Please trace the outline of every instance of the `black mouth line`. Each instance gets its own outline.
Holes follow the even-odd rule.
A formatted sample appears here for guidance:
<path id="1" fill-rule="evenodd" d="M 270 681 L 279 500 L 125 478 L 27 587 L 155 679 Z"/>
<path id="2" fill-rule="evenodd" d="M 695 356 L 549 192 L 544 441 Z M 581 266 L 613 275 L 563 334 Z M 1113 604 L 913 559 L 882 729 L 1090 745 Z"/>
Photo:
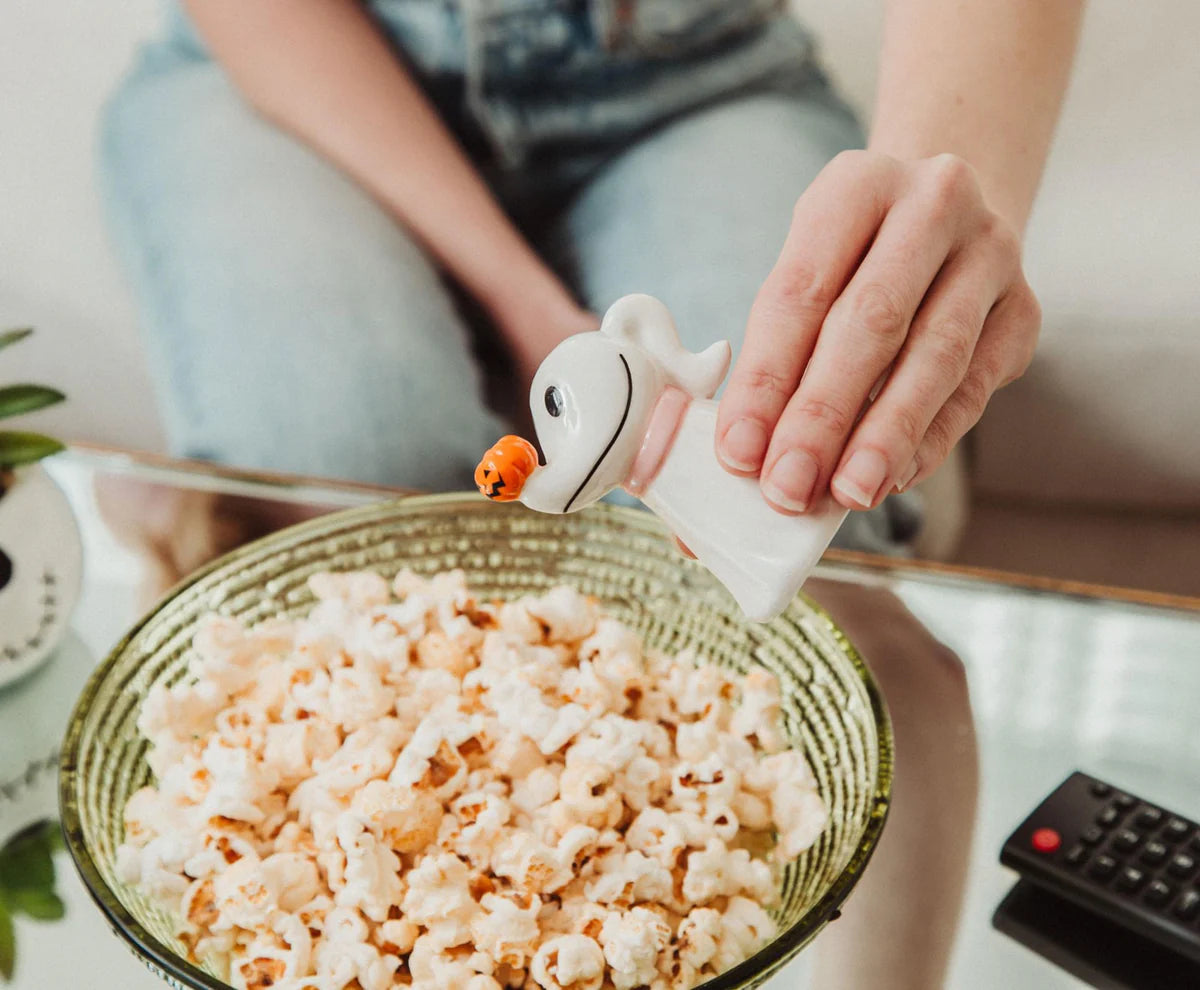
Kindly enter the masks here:
<path id="1" fill-rule="evenodd" d="M 40 580 L 42 591 L 40 602 L 42 609 L 38 622 L 37 629 L 22 642 L 18 640 L 16 645 L 10 642 L 0 647 L 0 663 L 17 661 L 24 652 L 36 649 L 42 645 L 44 635 L 57 618 L 57 597 L 56 593 L 57 579 L 53 572 L 46 570 Z"/>
<path id="2" fill-rule="evenodd" d="M 617 353 L 624 368 L 627 386 L 627 393 L 623 413 L 615 431 L 608 443 L 562 511 L 565 513 L 570 511 L 571 507 L 598 469 L 601 464 L 612 448 L 623 430 L 631 407 L 632 391 L 632 376 L 628 363 L 623 354 Z"/>

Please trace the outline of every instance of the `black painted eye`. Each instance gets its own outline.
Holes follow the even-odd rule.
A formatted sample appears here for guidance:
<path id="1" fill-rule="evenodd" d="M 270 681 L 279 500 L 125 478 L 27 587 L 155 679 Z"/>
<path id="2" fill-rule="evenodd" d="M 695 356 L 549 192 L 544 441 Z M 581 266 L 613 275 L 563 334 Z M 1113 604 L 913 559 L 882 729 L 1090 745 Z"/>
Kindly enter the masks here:
<path id="1" fill-rule="evenodd" d="M 565 405 L 561 392 L 557 386 L 551 386 L 546 389 L 544 396 L 545 406 L 549 414 L 553 417 L 558 417 L 562 415 Z"/>
<path id="2" fill-rule="evenodd" d="M 0 550 L 0 590 L 7 586 L 11 579 L 13 574 L 13 565 L 10 557 L 2 550 Z"/>

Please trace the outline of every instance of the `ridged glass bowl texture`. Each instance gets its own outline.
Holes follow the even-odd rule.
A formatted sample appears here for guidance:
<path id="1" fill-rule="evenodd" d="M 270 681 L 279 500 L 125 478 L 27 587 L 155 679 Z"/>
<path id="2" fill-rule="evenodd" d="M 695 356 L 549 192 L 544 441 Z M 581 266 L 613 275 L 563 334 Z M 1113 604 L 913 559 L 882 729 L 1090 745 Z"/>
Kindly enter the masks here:
<path id="1" fill-rule="evenodd" d="M 183 677 L 196 622 L 213 610 L 253 624 L 270 617 L 302 615 L 313 602 L 305 581 L 314 571 L 371 568 L 389 577 L 406 566 L 421 574 L 459 567 L 482 599 L 518 597 L 565 582 L 599 599 L 607 610 L 640 632 L 650 646 L 671 652 L 692 646 L 703 659 L 743 671 L 760 664 L 781 679 L 786 735 L 806 753 L 830 812 L 830 825 L 816 844 L 783 872 L 777 937 L 750 959 L 702 985 L 707 990 L 758 987 L 806 945 L 832 916 L 859 878 L 883 829 L 892 778 L 892 739 L 884 704 L 865 664 L 829 618 L 802 594 L 781 617 L 766 625 L 750 623 L 707 571 L 679 555 L 651 514 L 605 505 L 567 516 L 536 514 L 517 505 L 493 505 L 472 494 L 407 498 L 326 516 L 275 534 L 215 561 L 180 585 L 116 647 L 90 678 L 77 704 L 62 748 L 60 790 L 62 820 L 69 850 L 90 892 L 116 932 L 151 969 L 176 988 L 227 990 L 216 961 L 188 962 L 174 931 L 174 920 L 117 877 L 114 854 L 123 836 L 122 812 L 129 795 L 152 779 L 145 759 L 148 745 L 135 726 L 140 704 L 153 684 Z"/>

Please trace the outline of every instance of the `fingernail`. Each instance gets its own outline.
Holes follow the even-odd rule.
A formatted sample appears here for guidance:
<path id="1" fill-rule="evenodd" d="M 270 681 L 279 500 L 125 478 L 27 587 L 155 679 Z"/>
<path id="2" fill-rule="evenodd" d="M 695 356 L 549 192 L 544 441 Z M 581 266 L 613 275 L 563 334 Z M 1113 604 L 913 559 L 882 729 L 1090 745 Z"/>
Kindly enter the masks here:
<path id="1" fill-rule="evenodd" d="M 872 504 L 888 473 L 888 466 L 882 455 L 872 449 L 860 449 L 854 453 L 846 464 L 837 474 L 832 484 L 833 488 L 848 499 L 865 508 Z"/>
<path id="2" fill-rule="evenodd" d="M 795 512 L 804 512 L 811 501 L 819 469 L 815 459 L 803 451 L 791 450 L 782 455 L 776 462 L 761 486 L 764 494 L 770 501 L 784 509 Z"/>
<path id="3" fill-rule="evenodd" d="M 897 482 L 896 487 L 897 491 L 902 492 L 906 490 L 912 482 L 918 472 L 918 465 L 915 458 L 901 479 Z"/>
<path id="4" fill-rule="evenodd" d="M 764 427 L 759 421 L 747 418 L 736 420 L 726 432 L 721 444 L 721 456 L 727 465 L 738 470 L 749 471 L 756 470 L 760 467 L 767 443 L 767 435 Z"/>

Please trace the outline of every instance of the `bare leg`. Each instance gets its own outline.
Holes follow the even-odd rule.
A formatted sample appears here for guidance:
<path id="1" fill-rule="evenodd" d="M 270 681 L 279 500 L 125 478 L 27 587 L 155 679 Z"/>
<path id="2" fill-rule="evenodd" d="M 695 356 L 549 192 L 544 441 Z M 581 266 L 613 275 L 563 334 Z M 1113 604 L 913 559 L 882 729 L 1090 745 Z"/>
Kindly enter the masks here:
<path id="1" fill-rule="evenodd" d="M 866 658 L 885 695 L 894 725 L 897 771 L 889 819 L 876 852 L 860 884 L 848 900 L 842 917 L 826 929 L 816 942 L 813 986 L 819 990 L 865 990 L 933 990 L 944 985 L 962 904 L 978 787 L 977 749 L 964 669 L 958 657 L 933 637 L 896 597 L 885 590 L 835 582 L 813 581 L 805 589 L 826 608 Z"/>

